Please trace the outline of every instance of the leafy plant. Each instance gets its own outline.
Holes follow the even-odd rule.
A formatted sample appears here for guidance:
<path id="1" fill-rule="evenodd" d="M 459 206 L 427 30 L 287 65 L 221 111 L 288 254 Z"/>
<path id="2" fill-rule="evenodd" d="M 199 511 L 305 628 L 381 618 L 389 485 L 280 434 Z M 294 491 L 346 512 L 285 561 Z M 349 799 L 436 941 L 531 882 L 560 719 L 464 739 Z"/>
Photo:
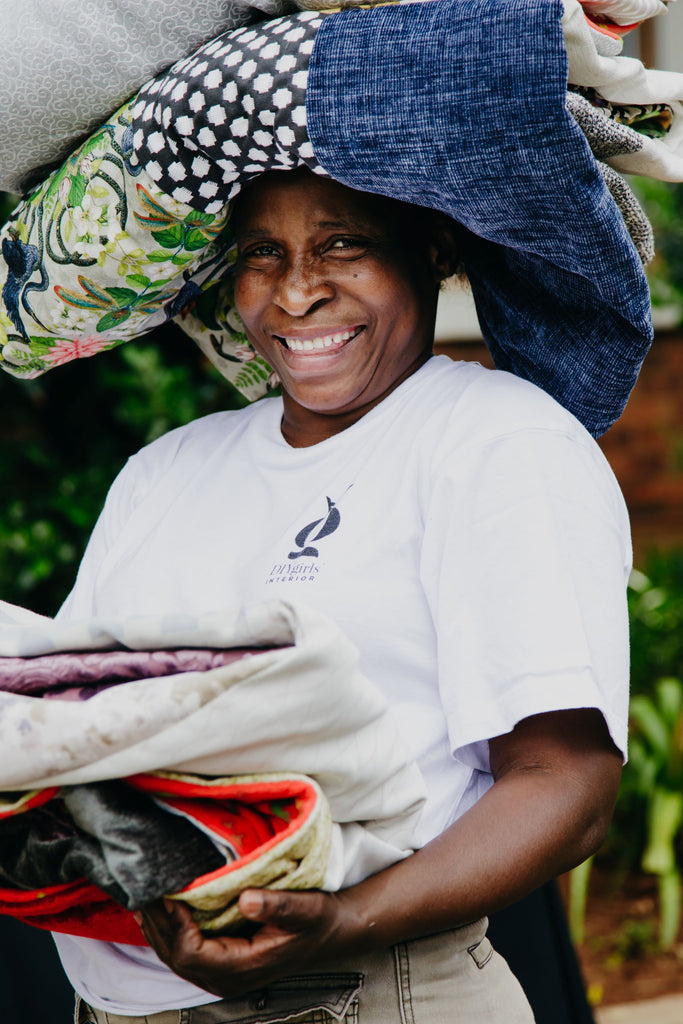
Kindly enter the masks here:
<path id="1" fill-rule="evenodd" d="M 636 695 L 631 703 L 632 740 L 628 770 L 634 778 L 646 808 L 647 840 L 641 863 L 644 871 L 657 875 L 659 884 L 660 910 L 660 945 L 662 949 L 672 948 L 677 936 L 681 917 L 681 877 L 677 861 L 676 841 L 683 825 L 683 682 L 677 678 L 666 678 L 658 680 L 653 697 L 643 694 Z"/>
<path id="2" fill-rule="evenodd" d="M 632 572 L 628 593 L 631 635 L 631 710 L 632 732 L 629 763 L 625 767 L 614 817 L 607 840 L 598 856 L 609 868 L 616 885 L 624 882 L 628 876 L 641 870 L 658 875 L 661 910 L 660 942 L 667 947 L 675 939 L 681 900 L 676 844 L 681 831 L 679 816 L 679 794 L 683 793 L 681 698 L 683 671 L 683 551 L 651 552 L 643 571 Z M 575 868 L 569 878 L 569 918 L 572 935 L 577 944 L 583 941 L 586 904 L 592 861 Z"/>
<path id="3" fill-rule="evenodd" d="M 631 637 L 631 693 L 651 693 L 653 680 L 666 676 L 683 677 L 683 550 L 665 552 L 652 552 L 642 572 L 634 571 L 631 576 L 629 590 L 629 610 Z"/>
<path id="4" fill-rule="evenodd" d="M 636 189 L 654 229 L 656 254 L 648 272 L 654 304 L 666 305 L 677 310 L 679 324 L 683 324 L 683 185 L 643 178 L 635 179 Z"/>

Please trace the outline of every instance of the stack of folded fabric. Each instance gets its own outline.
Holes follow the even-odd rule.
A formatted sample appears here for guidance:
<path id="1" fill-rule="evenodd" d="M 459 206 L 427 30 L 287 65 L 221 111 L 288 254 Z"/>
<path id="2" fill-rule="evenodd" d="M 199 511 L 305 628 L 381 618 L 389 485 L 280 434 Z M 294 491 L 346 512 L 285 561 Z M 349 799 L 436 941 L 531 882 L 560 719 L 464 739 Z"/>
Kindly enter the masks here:
<path id="1" fill-rule="evenodd" d="M 422 779 L 390 722 L 382 696 L 357 670 L 355 652 L 328 620 L 277 601 L 252 608 L 176 621 L 156 617 L 61 624 L 3 604 L 0 609 L 0 740 L 3 746 L 0 786 L 0 910 L 42 928 L 122 942 L 145 943 L 131 911 L 162 895 L 186 901 L 204 930 L 224 929 L 239 923 L 238 896 L 248 886 L 339 889 L 406 856 L 423 798 Z"/>

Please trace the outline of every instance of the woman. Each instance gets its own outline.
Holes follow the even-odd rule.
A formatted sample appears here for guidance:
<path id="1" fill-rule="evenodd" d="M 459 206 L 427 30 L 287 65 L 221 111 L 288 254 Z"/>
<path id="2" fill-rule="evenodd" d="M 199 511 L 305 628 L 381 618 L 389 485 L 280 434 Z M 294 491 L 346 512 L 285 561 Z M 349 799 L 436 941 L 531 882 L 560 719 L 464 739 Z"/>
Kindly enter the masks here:
<path id="1" fill-rule="evenodd" d="M 280 376 L 283 397 L 201 420 L 164 437 L 134 457 L 113 487 L 62 617 L 128 612 L 218 608 L 277 596 L 314 604 L 336 621 L 360 649 L 362 668 L 385 693 L 426 780 L 428 799 L 415 839 L 415 855 L 337 894 L 246 891 L 239 906 L 252 928 L 245 936 L 204 938 L 183 906 L 150 905 L 139 919 L 155 954 L 57 935 L 64 966 L 81 998 L 77 1021 L 188 1022 L 356 1019 L 378 1022 L 528 1021 L 533 1018 L 519 987 L 485 939 L 485 917 L 592 854 L 603 838 L 617 793 L 626 730 L 627 662 L 625 587 L 630 548 L 624 503 L 600 452 L 579 423 L 540 390 L 507 374 L 431 356 L 438 285 L 455 267 L 451 222 L 399 203 L 354 191 L 302 169 L 263 175 L 239 198 L 234 218 L 237 241 L 236 303 L 251 343 Z"/>

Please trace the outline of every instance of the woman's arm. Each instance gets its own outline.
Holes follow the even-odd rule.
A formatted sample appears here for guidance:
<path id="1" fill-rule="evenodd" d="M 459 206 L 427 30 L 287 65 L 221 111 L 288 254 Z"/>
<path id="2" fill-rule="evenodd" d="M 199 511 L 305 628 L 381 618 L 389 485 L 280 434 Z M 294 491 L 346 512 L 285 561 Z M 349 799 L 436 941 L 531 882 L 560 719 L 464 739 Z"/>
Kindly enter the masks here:
<path id="1" fill-rule="evenodd" d="M 248 890 L 239 898 L 243 916 L 261 926 L 251 938 L 203 936 L 185 906 L 166 901 L 148 907 L 140 919 L 145 935 L 162 960 L 179 975 L 222 998 L 236 997 L 308 965 L 319 965 L 467 923 L 514 902 L 544 882 L 589 857 L 603 840 L 617 796 L 622 756 L 612 742 L 600 712 L 584 708 L 541 714 L 522 720 L 511 733 L 490 740 L 490 760 L 495 783 L 481 800 L 442 834 L 411 857 L 349 889 L 334 894 Z"/>

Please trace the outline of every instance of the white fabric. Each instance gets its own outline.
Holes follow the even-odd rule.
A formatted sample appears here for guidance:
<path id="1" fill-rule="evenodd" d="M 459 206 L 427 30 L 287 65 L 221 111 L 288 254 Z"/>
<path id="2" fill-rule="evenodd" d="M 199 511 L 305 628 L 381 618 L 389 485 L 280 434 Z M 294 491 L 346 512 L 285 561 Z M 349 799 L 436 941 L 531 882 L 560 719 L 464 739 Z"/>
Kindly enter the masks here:
<path id="1" fill-rule="evenodd" d="M 419 844 L 436 835 L 474 803 L 490 785 L 487 741 L 530 714 L 570 707 L 600 707 L 617 745 L 625 751 L 628 663 L 625 585 L 630 564 L 627 517 L 618 487 L 597 446 L 574 418 L 536 388 L 508 374 L 435 357 L 350 429 L 311 448 L 291 449 L 280 435 L 281 400 L 271 398 L 239 412 L 216 414 L 167 435 L 134 457 L 114 484 L 62 618 L 143 613 L 150 608 L 195 613 L 275 596 L 320 609 L 339 625 L 360 649 L 360 668 L 390 700 L 409 755 L 418 759 L 429 795 L 414 841 Z M 106 963 L 107 947 L 61 938 L 57 940 L 69 974 L 85 997 L 105 1009 L 145 1012 L 192 1003 L 193 991 L 188 986 L 185 1002 L 150 979 L 130 961 L 124 989 L 116 978 L 121 963 Z M 143 1003 L 121 1003 L 122 992 L 138 992 Z"/>
<path id="2" fill-rule="evenodd" d="M 621 173 L 633 173 L 670 181 L 683 181 L 683 73 L 648 69 L 636 58 L 599 53 L 596 33 L 591 29 L 579 0 L 563 0 L 565 9 L 562 25 L 568 59 L 568 80 L 570 85 L 593 88 L 608 101 L 623 105 L 645 105 L 653 103 L 667 103 L 673 110 L 672 128 L 663 138 L 653 139 L 638 134 L 643 146 L 636 152 L 605 157 L 604 161 Z"/>
<path id="3" fill-rule="evenodd" d="M 116 642 L 137 650 L 184 646 L 220 647 L 289 644 L 293 646 L 256 654 L 217 669 L 141 680 L 109 688 L 86 701 L 52 701 L 0 692 L 0 790 L 31 790 L 53 785 L 73 785 L 160 769 L 219 775 L 285 771 L 313 776 L 324 790 L 336 823 L 364 821 L 360 855 L 371 872 L 396 860 L 409 845 L 423 798 L 423 782 L 399 737 L 383 696 L 357 669 L 357 653 L 336 626 L 309 608 L 298 611 L 283 601 L 274 600 L 258 606 L 200 616 L 190 614 L 58 621 L 36 617 L 38 623 L 0 624 L 0 656 L 28 656 L 62 650 L 101 650 Z M 358 865 L 349 858 L 340 875 L 338 861 L 330 888 L 358 878 Z M 357 857 L 359 839 L 354 828 L 350 841 Z M 321 676 L 329 681 L 329 687 L 320 687 Z"/>
<path id="4" fill-rule="evenodd" d="M 664 13 L 667 7 L 665 0 L 580 0 L 583 7 L 589 14 L 596 16 L 606 16 L 619 25 L 631 25 L 658 15 Z"/>

